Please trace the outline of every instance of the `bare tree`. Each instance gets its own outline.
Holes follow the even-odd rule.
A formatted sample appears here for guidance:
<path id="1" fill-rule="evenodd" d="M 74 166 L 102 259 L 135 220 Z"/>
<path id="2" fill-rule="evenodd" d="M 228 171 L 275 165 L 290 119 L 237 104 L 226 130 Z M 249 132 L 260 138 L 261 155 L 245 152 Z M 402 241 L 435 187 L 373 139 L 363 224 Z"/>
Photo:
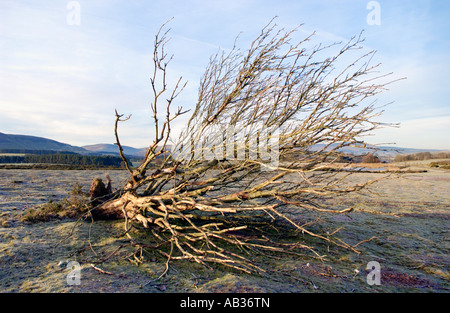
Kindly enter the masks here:
<path id="1" fill-rule="evenodd" d="M 186 259 L 203 264 L 218 263 L 248 272 L 264 270 L 248 259 L 248 251 L 294 252 L 305 249 L 317 257 L 322 257 L 306 242 L 283 242 L 270 236 L 270 228 L 283 227 L 357 252 L 356 246 L 343 242 L 336 237 L 337 231 L 330 235 L 315 233 L 297 217 L 308 210 L 334 214 L 349 213 L 352 209 L 337 210 L 323 206 L 323 199 L 361 190 L 374 182 L 355 184 L 348 179 L 351 174 L 325 170 L 340 157 L 339 149 L 348 146 L 365 146 L 362 136 L 383 125 L 373 120 L 381 113 L 371 98 L 386 88 L 385 75 L 376 74 L 379 66 L 370 64 L 375 51 L 358 55 L 354 61 L 342 67 L 341 59 L 351 51 L 361 49 L 362 35 L 351 38 L 348 42 L 307 47 L 314 33 L 299 42 L 292 42 L 292 36 L 297 29 L 286 31 L 271 21 L 252 43 L 249 49 L 242 51 L 235 46 L 228 52 L 221 51 L 212 57 L 201 80 L 197 102 L 190 118 L 177 140 L 170 142 L 172 121 L 187 112 L 181 108 L 173 111 L 173 104 L 185 85 L 181 77 L 171 90 L 167 84 L 167 67 L 172 59 L 165 51 L 168 32 L 163 25 L 156 36 L 154 44 L 154 71 L 150 81 L 154 96 L 152 106 L 155 131 L 155 137 L 139 167 L 133 168 L 122 152 L 118 134 L 118 124 L 128 119 L 116 112 L 115 134 L 120 153 L 130 174 L 130 180 L 113 198 L 94 209 L 98 215 L 114 216 L 124 219 L 125 233 L 136 247 L 155 250 L 171 260 Z M 153 234 L 154 242 L 141 242 L 129 234 L 133 227 L 143 227 Z M 164 120 L 158 120 L 162 109 L 165 114 Z M 323 54 L 334 52 L 323 58 Z M 161 162 L 155 166 L 157 158 Z"/>

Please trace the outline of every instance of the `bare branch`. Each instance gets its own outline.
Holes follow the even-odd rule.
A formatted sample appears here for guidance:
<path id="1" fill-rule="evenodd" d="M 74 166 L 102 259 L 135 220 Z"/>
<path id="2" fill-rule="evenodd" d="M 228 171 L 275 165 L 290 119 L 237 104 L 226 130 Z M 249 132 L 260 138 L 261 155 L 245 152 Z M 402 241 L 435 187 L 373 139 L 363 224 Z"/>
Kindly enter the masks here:
<path id="1" fill-rule="evenodd" d="M 131 115 L 123 119 L 122 120 L 123 115 L 119 115 L 116 109 L 115 111 L 116 118 L 115 122 L 115 126 L 114 131 L 116 140 L 116 144 L 118 147 L 120 156 L 124 162 L 127 170 L 132 174 L 132 178 L 134 179 L 133 171 L 132 171 L 128 160 L 123 153 L 123 148 L 120 142 L 118 134 L 118 123 L 120 122 L 129 120 L 131 117 Z"/>
<path id="2" fill-rule="evenodd" d="M 348 214 L 355 210 L 355 206 L 339 209 L 326 207 L 323 200 L 345 194 L 357 192 L 369 187 L 384 177 L 357 183 L 351 180 L 353 173 L 345 171 L 346 163 L 339 163 L 343 147 L 366 147 L 363 137 L 385 124 L 374 120 L 382 113 L 372 99 L 392 82 L 385 79 L 391 74 L 379 74 L 379 64 L 372 65 L 375 51 L 364 52 L 362 33 L 342 43 L 307 45 L 314 33 L 295 43 L 292 38 L 298 28 L 290 30 L 279 29 L 273 19 L 262 30 L 247 50 L 243 51 L 234 46 L 229 52 L 221 51 L 212 57 L 200 82 L 198 98 L 190 118 L 173 147 L 168 146 L 174 120 L 189 111 L 179 107 L 174 113 L 171 108 L 186 85 L 180 77 L 171 90 L 168 86 L 167 67 L 172 59 L 165 51 L 169 32 L 163 24 L 155 37 L 153 59 L 154 70 L 150 79 L 153 96 L 151 107 L 156 135 L 139 168 L 132 170 L 120 144 L 117 132 L 118 121 L 128 120 L 116 112 L 115 134 L 119 152 L 132 178 L 123 189 L 120 197 L 104 203 L 100 209 L 121 212 L 125 215 L 125 234 L 129 235 L 132 223 L 139 224 L 154 235 L 156 244 L 150 245 L 167 258 L 164 276 L 172 260 L 191 260 L 209 267 L 208 263 L 217 263 L 247 272 L 265 271 L 249 259 L 223 245 L 231 245 L 242 252 L 267 250 L 282 253 L 293 253 L 297 249 L 309 250 L 316 258 L 324 258 L 312 247 L 300 242 L 294 244 L 271 239 L 269 233 L 264 231 L 275 227 L 294 232 L 358 253 L 356 247 L 372 238 L 352 246 L 338 239 L 339 228 L 328 235 L 314 232 L 310 229 L 312 222 L 302 223 L 295 214 L 310 212 L 325 214 Z M 147 175 L 147 171 L 157 158 L 162 161 Z M 133 241 L 133 245 L 141 248 L 147 244 Z M 348 57 L 356 52 L 360 53 L 351 62 Z M 164 250 L 170 243 L 170 251 Z"/>

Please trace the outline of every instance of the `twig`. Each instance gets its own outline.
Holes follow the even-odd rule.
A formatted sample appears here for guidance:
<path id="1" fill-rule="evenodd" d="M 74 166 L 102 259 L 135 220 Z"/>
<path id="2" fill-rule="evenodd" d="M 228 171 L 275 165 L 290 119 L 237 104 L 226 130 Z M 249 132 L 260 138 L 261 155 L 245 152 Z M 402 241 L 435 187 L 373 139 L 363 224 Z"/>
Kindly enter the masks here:
<path id="1" fill-rule="evenodd" d="M 364 240 L 361 241 L 354 245 L 353 244 L 353 248 L 355 248 L 362 243 L 366 242 L 370 242 L 372 240 L 377 238 L 376 236 L 372 236 L 371 238 Z"/>
<path id="2" fill-rule="evenodd" d="M 124 116 L 122 115 L 124 114 L 120 115 L 118 113 L 116 109 L 115 112 L 116 117 L 114 130 L 116 141 L 116 145 L 118 146 L 119 150 L 119 154 L 123 161 L 124 161 L 126 168 L 130 173 L 133 179 L 134 179 L 134 175 L 132 169 L 131 171 L 130 165 L 128 160 L 123 153 L 123 148 L 120 142 L 118 132 L 118 123 L 122 121 L 126 121 L 130 119 L 131 117 L 131 115 L 123 119 L 120 119 Z"/>
<path id="3" fill-rule="evenodd" d="M 95 270 L 103 274 L 110 275 L 114 275 L 113 273 L 105 271 L 100 268 L 99 268 L 92 264 L 89 265 Z"/>

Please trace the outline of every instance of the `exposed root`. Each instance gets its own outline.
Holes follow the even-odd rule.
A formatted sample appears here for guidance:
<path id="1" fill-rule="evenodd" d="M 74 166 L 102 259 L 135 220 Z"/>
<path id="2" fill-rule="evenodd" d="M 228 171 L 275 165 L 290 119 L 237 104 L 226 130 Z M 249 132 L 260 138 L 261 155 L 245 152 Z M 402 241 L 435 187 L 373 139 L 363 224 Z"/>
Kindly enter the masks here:
<path id="1" fill-rule="evenodd" d="M 254 254 L 265 253 L 297 254 L 301 250 L 309 251 L 315 258 L 324 259 L 313 247 L 297 241 L 292 243 L 275 241 L 268 238 L 267 234 L 259 237 L 255 234 L 260 233 L 262 228 L 267 230 L 274 226 L 274 220 L 284 223 L 283 231 L 301 233 L 350 250 L 358 253 L 356 246 L 352 246 L 330 236 L 319 235 L 307 229 L 281 211 L 278 204 L 254 206 L 232 206 L 224 204 L 212 206 L 205 201 L 171 195 L 161 195 L 140 197 L 126 192 L 122 197 L 105 203 L 95 210 L 113 212 L 121 212 L 120 216 L 124 218 L 123 235 L 128 237 L 133 245 L 141 248 L 145 246 L 131 237 L 130 232 L 133 225 L 139 225 L 153 233 L 156 241 L 154 245 L 148 247 L 154 248 L 167 259 L 163 276 L 169 270 L 169 262 L 176 260 L 190 260 L 211 269 L 210 263 L 219 264 L 248 273 L 254 272 L 265 273 L 264 269 L 256 264 L 251 258 Z M 133 256 L 133 263 L 140 261 Z M 161 248 L 170 246 L 170 251 Z"/>

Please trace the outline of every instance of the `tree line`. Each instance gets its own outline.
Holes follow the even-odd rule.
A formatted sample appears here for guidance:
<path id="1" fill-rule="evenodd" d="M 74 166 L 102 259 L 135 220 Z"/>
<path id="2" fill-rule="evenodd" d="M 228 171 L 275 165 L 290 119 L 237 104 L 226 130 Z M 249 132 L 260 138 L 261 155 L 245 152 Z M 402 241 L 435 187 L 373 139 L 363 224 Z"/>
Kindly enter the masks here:
<path id="1" fill-rule="evenodd" d="M 28 154 L 38 155 L 55 154 L 78 154 L 75 152 L 69 151 L 65 151 L 45 150 L 40 150 L 20 149 L 0 149 L 0 153 Z"/>
<path id="2" fill-rule="evenodd" d="M 395 156 L 394 161 L 397 162 L 411 161 L 420 160 L 441 159 L 446 159 L 450 158 L 450 152 L 441 152 L 435 153 L 425 152 L 422 152 L 418 153 L 404 155 L 400 154 Z"/>
<path id="3" fill-rule="evenodd" d="M 110 166 L 121 167 L 123 162 L 121 158 L 113 156 L 96 156 L 73 154 L 62 154 L 31 154 L 22 156 L 8 155 L 0 156 L 0 163 L 33 163 L 56 164 L 78 165 L 87 166 Z"/>

